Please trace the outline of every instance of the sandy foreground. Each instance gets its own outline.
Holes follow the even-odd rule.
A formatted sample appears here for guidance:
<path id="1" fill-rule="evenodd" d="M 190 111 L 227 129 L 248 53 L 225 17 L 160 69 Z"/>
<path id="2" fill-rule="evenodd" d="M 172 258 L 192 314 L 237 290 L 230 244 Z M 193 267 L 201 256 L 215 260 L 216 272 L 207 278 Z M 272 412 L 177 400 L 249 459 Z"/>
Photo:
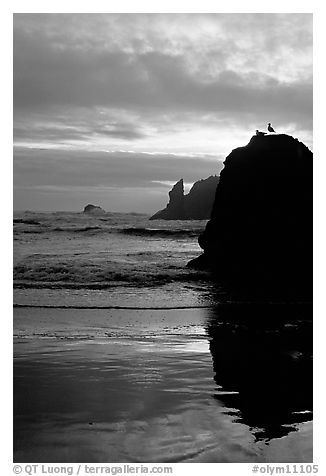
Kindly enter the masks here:
<path id="1" fill-rule="evenodd" d="M 14 310 L 14 462 L 312 462 L 312 378 L 309 310 L 296 307 L 247 307 L 217 307 L 208 309 L 136 310 L 100 310 L 20 308 Z"/>

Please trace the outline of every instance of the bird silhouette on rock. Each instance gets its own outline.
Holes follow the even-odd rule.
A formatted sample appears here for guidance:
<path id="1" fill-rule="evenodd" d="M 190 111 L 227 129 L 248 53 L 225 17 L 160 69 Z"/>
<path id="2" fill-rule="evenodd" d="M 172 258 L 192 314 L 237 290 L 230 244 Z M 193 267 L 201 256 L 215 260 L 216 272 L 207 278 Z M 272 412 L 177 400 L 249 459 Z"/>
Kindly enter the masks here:
<path id="1" fill-rule="evenodd" d="M 274 133 L 275 133 L 275 131 L 271 125 L 271 123 L 268 123 L 268 131 Z"/>
<path id="2" fill-rule="evenodd" d="M 256 130 L 256 136 L 263 136 L 267 134 L 266 132 L 261 132 L 263 131 Z"/>

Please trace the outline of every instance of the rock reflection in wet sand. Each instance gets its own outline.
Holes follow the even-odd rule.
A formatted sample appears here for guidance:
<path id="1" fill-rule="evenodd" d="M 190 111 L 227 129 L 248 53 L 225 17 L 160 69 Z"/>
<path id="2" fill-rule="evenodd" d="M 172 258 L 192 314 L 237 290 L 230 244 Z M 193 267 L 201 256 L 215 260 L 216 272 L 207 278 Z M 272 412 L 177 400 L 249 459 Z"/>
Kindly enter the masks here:
<path id="1" fill-rule="evenodd" d="M 312 430 L 310 421 L 312 408 L 311 331 L 310 310 L 304 305 L 238 305 L 224 304 L 211 309 L 148 312 L 54 311 L 45 315 L 43 310 L 15 310 L 15 327 L 18 331 L 15 346 L 15 399 L 14 462 L 185 462 L 312 461 Z M 78 328 L 78 335 L 71 334 L 70 328 Z M 32 332 L 38 325 L 38 335 Z"/>

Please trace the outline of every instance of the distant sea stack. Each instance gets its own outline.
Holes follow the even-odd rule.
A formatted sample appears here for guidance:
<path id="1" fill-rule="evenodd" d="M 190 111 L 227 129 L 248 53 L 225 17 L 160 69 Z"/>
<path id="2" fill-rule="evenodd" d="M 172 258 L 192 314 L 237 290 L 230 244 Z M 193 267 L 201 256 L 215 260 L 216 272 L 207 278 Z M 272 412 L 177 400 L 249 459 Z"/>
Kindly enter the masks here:
<path id="1" fill-rule="evenodd" d="M 221 281 L 238 296 L 246 298 L 259 297 L 309 299 L 312 294 L 312 163 L 313 154 L 304 144 L 288 135 L 253 136 L 247 146 L 237 148 L 226 158 L 217 189 L 211 218 L 199 240 L 199 244 L 204 251 L 202 255 L 187 264 L 191 267 L 215 271 L 217 281 Z"/>
<path id="2" fill-rule="evenodd" d="M 106 213 L 104 209 L 103 209 L 99 206 L 91 205 L 93 204 L 89 204 L 84 207 L 83 213 L 90 214 L 101 214 Z"/>
<path id="3" fill-rule="evenodd" d="M 184 198 L 184 188 L 183 179 L 180 179 L 173 187 L 169 193 L 169 202 L 164 210 L 159 211 L 150 218 L 150 220 L 161 219 L 166 220 L 170 220 L 185 219 L 186 217 L 185 213 Z"/>
<path id="4" fill-rule="evenodd" d="M 177 182 L 169 193 L 170 200 L 166 208 L 155 213 L 150 219 L 179 220 L 187 219 L 192 220 L 201 220 L 210 218 L 217 185 L 219 180 L 219 176 L 211 176 L 209 177 L 195 182 L 188 194 L 184 195 L 184 190 L 183 179 L 181 179 Z"/>

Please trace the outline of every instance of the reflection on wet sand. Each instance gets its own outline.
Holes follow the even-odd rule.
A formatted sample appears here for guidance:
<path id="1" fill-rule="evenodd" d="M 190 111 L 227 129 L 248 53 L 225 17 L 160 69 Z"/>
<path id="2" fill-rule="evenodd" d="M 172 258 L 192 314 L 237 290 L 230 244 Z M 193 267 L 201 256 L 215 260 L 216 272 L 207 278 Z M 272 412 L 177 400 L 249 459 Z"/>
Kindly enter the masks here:
<path id="1" fill-rule="evenodd" d="M 218 388 L 214 398 L 223 403 L 231 413 L 238 416 L 237 420 L 249 426 L 256 439 L 270 440 L 274 438 L 281 438 L 297 428 L 295 424 L 312 420 L 312 380 L 313 376 L 312 361 L 312 312 L 310 304 L 273 304 L 249 303 L 233 304 L 219 304 L 215 311 L 209 312 L 207 328 L 215 375 L 214 379 Z"/>
<path id="2" fill-rule="evenodd" d="M 219 304 L 210 309 L 150 311 L 15 309 L 14 320 L 16 338 L 14 374 L 14 462 L 299 462 L 312 462 L 311 444 L 312 376 L 311 355 L 312 345 L 310 307 L 305 305 L 243 304 Z"/>

